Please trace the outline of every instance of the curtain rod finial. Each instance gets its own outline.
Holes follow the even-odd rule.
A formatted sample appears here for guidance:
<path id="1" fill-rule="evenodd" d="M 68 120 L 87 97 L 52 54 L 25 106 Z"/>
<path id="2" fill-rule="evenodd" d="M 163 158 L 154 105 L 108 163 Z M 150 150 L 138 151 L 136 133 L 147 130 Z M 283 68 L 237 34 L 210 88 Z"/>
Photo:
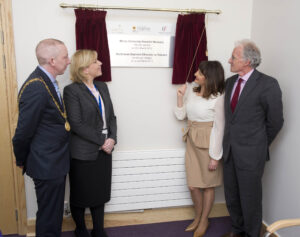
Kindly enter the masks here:
<path id="1" fill-rule="evenodd" d="M 62 8 L 66 8 L 67 7 L 65 3 L 61 3 L 59 6 Z"/>

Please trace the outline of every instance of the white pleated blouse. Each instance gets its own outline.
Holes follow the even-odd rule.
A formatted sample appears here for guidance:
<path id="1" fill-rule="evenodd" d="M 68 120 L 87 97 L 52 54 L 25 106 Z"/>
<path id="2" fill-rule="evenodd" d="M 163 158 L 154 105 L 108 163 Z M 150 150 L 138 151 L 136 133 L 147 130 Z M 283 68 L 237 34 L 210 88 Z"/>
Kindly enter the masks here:
<path id="1" fill-rule="evenodd" d="M 193 88 L 199 86 L 194 82 L 189 84 L 188 85 L 183 100 L 183 107 L 175 107 L 174 113 L 178 120 L 183 120 L 186 118 L 191 121 L 202 122 L 208 122 L 213 121 L 213 127 L 211 131 L 209 153 L 210 157 L 216 160 L 222 159 L 223 151 L 222 145 L 224 130 L 225 119 L 224 116 L 224 94 L 216 96 L 212 96 L 208 99 L 202 97 L 193 92 Z"/>

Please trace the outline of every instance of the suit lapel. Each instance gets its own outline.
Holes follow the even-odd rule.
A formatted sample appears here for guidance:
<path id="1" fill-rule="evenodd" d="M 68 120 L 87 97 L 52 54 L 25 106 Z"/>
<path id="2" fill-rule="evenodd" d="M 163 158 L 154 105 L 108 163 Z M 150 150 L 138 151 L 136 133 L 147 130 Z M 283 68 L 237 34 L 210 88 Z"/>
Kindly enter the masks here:
<path id="1" fill-rule="evenodd" d="M 95 82 L 95 85 L 98 90 L 100 94 L 104 105 L 105 113 L 105 117 L 108 118 L 108 113 L 109 109 L 108 107 L 107 96 L 104 96 L 105 93 L 103 87 L 101 86 L 97 83 L 97 85 Z M 103 105 L 102 106 L 103 108 Z"/>
<path id="2" fill-rule="evenodd" d="M 225 99 L 225 111 L 228 111 L 228 114 L 232 115 L 231 107 L 230 106 L 231 100 L 231 96 L 233 88 L 235 83 L 238 78 L 238 75 L 234 76 L 234 78 L 228 80 L 226 88 Z"/>
<path id="3" fill-rule="evenodd" d="M 38 67 L 37 68 L 37 69 L 39 73 L 40 76 L 41 74 L 41 77 L 40 78 L 45 81 L 45 82 L 50 90 L 50 91 L 60 108 L 64 113 L 64 109 L 62 104 L 61 104 L 56 91 L 54 86 L 52 82 L 48 76 Z"/>
<path id="4" fill-rule="evenodd" d="M 259 77 L 259 72 L 256 70 L 254 70 L 247 82 L 243 89 L 241 93 L 237 104 L 235 110 L 233 114 L 234 116 L 238 111 L 239 109 L 242 105 L 247 99 L 247 96 L 248 98 L 250 92 L 255 88 L 257 84 L 257 80 Z"/>
<path id="5" fill-rule="evenodd" d="M 81 89 L 82 90 L 83 90 L 86 95 L 87 99 L 95 106 L 102 121 L 101 111 L 100 113 L 99 104 L 97 102 L 96 98 L 94 96 L 84 83 L 79 83 L 79 85 Z"/>

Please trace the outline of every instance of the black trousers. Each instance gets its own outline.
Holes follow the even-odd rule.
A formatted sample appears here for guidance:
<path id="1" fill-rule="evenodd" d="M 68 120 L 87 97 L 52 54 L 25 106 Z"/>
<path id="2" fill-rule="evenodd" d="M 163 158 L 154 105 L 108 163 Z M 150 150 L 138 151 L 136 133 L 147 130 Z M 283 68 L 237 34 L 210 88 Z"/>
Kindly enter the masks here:
<path id="1" fill-rule="evenodd" d="M 33 179 L 35 186 L 37 201 L 38 210 L 36 214 L 36 237 L 61 237 L 61 232 L 63 213 L 64 202 L 65 188 L 65 184 L 66 176 L 65 176 L 49 180 L 45 180 Z"/>
<path id="2" fill-rule="evenodd" d="M 260 167 L 259 170 L 252 170 L 242 169 L 238 167 L 236 160 L 239 157 L 233 157 L 233 154 L 230 152 L 228 159 L 223 165 L 224 173 L 224 185 L 226 204 L 231 217 L 232 225 L 232 232 L 237 233 L 243 234 L 248 237 L 259 237 L 261 229 L 262 223 L 262 185 L 261 181 L 264 167 Z"/>

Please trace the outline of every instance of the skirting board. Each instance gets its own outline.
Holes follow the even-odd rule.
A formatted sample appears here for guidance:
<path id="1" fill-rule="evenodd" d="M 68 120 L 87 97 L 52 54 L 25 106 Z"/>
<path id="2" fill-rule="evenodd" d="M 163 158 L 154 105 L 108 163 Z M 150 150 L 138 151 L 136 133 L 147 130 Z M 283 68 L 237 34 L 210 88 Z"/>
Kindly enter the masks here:
<path id="1" fill-rule="evenodd" d="M 165 208 L 144 210 L 144 211 L 117 213 L 105 213 L 104 227 L 108 227 L 124 226 L 131 225 L 146 224 L 164 222 L 176 221 L 193 219 L 194 215 L 193 207 L 189 206 L 190 207 L 183 207 Z M 229 216 L 225 203 L 215 203 L 209 217 L 216 217 Z M 63 231 L 70 231 L 75 229 L 75 225 L 71 217 L 64 217 L 63 222 Z M 28 227 L 28 232 L 26 236 L 31 237 L 35 236 L 35 219 L 29 219 L 27 223 Z M 86 218 L 86 222 L 88 229 L 92 228 L 92 222 L 91 215 L 87 213 Z"/>

